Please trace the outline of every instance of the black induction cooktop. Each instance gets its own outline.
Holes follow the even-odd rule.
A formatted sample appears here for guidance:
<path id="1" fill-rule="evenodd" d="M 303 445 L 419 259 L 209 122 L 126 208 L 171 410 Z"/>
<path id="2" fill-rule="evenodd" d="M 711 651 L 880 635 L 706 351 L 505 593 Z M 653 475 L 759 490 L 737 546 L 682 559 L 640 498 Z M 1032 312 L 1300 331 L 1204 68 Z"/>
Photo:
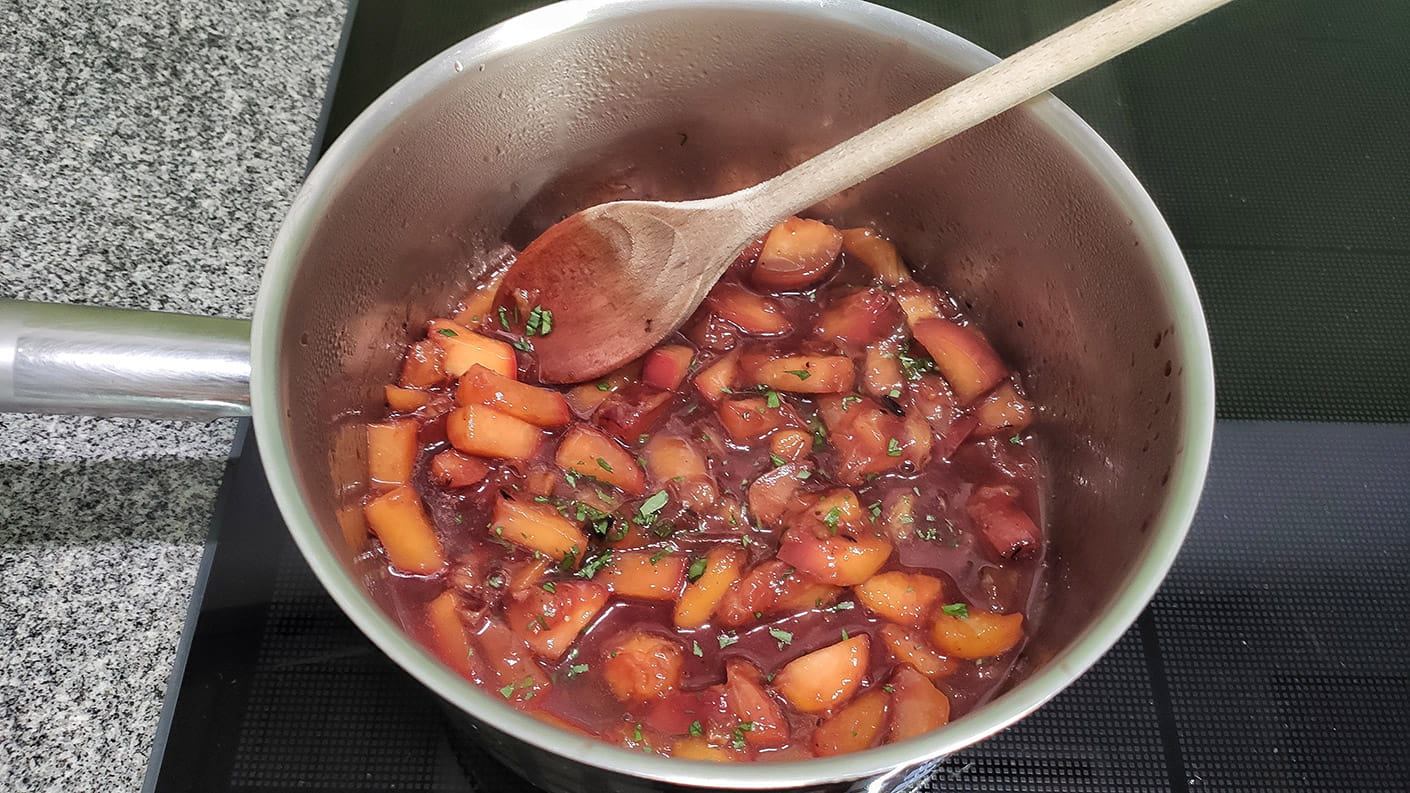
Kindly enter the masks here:
<path id="1" fill-rule="evenodd" d="M 1153 603 L 1106 657 L 1054 701 L 1012 728 L 939 764 L 918 786 L 925 791 L 1410 791 L 1410 355 L 1410 165 L 1403 131 L 1410 128 L 1410 4 L 1389 0 L 1334 5 L 1316 0 L 1241 1 L 1065 86 L 1058 92 L 1116 148 L 1152 192 L 1182 243 L 1205 302 L 1215 344 L 1220 419 L 1206 494 L 1184 551 Z M 503 767 L 454 743 L 434 696 L 391 663 L 344 618 L 298 555 L 267 490 L 255 437 L 242 430 L 227 472 L 155 743 L 144 790 L 160 793 L 238 791 L 487 791 L 528 789 Z M 534 3 L 362 0 L 349 11 L 314 156 L 376 95 L 431 54 Z M 1104 0 L 953 0 L 891 4 L 1003 53 L 1096 9 Z"/>

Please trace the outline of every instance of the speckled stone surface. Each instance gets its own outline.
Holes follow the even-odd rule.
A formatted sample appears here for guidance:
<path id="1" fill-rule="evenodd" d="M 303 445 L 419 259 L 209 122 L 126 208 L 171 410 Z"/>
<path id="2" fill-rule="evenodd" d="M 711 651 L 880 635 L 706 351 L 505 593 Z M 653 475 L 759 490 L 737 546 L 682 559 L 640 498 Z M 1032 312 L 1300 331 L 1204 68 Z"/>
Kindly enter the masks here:
<path id="1" fill-rule="evenodd" d="M 194 0 L 0 0 L 0 296 L 247 317 L 252 309 L 262 258 L 302 174 L 345 9 L 344 0 L 271 0 L 238 4 Z M 235 422 L 199 424 L 0 415 L 0 790 L 126 791 L 139 789 Z"/>

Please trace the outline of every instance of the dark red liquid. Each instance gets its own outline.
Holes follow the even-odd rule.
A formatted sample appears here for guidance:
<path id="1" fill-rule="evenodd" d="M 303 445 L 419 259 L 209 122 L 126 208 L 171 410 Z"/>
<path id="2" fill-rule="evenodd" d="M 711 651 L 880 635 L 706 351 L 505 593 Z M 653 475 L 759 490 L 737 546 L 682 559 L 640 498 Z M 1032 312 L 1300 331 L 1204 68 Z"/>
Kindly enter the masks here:
<path id="1" fill-rule="evenodd" d="M 849 586 L 833 604 L 765 617 L 728 631 L 710 624 L 691 631 L 674 627 L 672 601 L 627 599 L 614 594 L 560 660 L 538 662 L 550 682 L 534 698 L 514 703 L 617 743 L 664 752 L 689 736 L 694 708 L 708 709 L 709 689 L 722 685 L 730 659 L 747 659 L 768 684 L 790 661 L 851 636 L 870 636 L 870 661 L 860 691 L 888 688 L 898 665 L 877 633 L 885 621 L 862 605 Z M 955 408 L 949 437 L 936 437 L 934 454 L 921 467 L 909 462 L 851 486 L 875 526 L 880 508 L 905 492 L 915 499 L 915 521 L 903 537 L 888 536 L 894 549 L 880 570 L 924 573 L 944 581 L 943 604 L 963 603 L 973 612 L 1023 613 L 1027 610 L 1044 562 L 1040 544 L 1000 555 L 984 537 L 967 505 L 978 486 L 1010 486 L 1026 514 L 1038 517 L 1040 469 L 1020 432 L 973 433 L 972 406 Z M 749 483 L 778 466 L 767 441 L 732 443 L 715 405 L 701 396 L 691 379 L 730 349 L 775 355 L 838 355 L 837 342 L 814 331 L 824 311 L 871 283 L 870 273 L 844 255 L 825 282 L 806 292 L 773 295 L 793 330 L 767 338 L 752 335 L 713 315 L 710 301 L 668 344 L 687 345 L 696 350 L 689 377 L 671 396 L 664 416 L 646 434 L 666 432 L 692 441 L 709 459 L 709 471 L 720 497 L 741 504 L 744 525 L 732 525 L 722 510 L 691 512 L 673 496 L 658 516 L 646 550 L 667 550 L 697 559 L 716 547 L 740 548 L 748 555 L 745 571 L 777 554 L 782 530 L 761 525 L 748 513 Z M 392 573 L 393 598 L 408 629 L 436 647 L 423 616 L 427 602 L 452 588 L 473 645 L 476 624 L 502 619 L 510 593 L 504 583 L 534 560 L 535 553 L 496 538 L 489 529 L 496 500 L 527 497 L 532 471 L 554 473 L 551 491 L 539 497 L 573 517 L 572 500 L 590 486 L 621 500 L 620 515 L 629 516 L 667 483 L 650 482 L 645 496 L 625 498 L 607 485 L 571 484 L 554 465 L 553 452 L 565 428 L 551 429 L 535 460 L 492 460 L 489 476 L 474 486 L 453 489 L 437 483 L 428 468 L 432 456 L 449 448 L 444 417 L 455 387 L 450 383 L 426 390 L 445 396 L 437 404 L 408 414 L 421 422 L 415 482 L 451 567 L 445 574 L 422 577 Z M 640 631 L 669 637 L 684 649 L 681 676 L 668 701 L 621 702 L 601 676 L 604 660 L 621 637 Z M 992 695 L 1013 663 L 1016 646 L 993 658 L 954 659 L 956 671 L 933 682 L 950 702 L 950 719 L 961 717 Z M 769 689 L 786 716 L 788 740 L 781 746 L 727 745 L 733 759 L 793 758 L 813 754 L 812 732 L 827 713 L 803 713 Z M 838 489 L 836 439 L 823 435 L 811 447 L 804 494 Z M 580 556 L 532 583 L 539 588 L 588 579 L 576 571 L 609 548 L 607 538 L 589 529 L 590 544 Z M 779 396 L 811 429 L 822 425 L 816 396 L 786 393 Z M 876 397 L 876 403 L 899 417 L 921 409 L 909 379 L 902 395 Z M 473 330 L 503 340 L 522 340 L 487 315 Z M 716 288 L 749 287 L 747 256 Z M 890 335 L 904 346 L 909 337 L 899 310 L 888 304 L 895 326 Z M 500 680 L 474 664 L 468 673 L 487 689 L 498 690 Z M 519 352 L 521 379 L 532 383 L 535 364 L 531 350 Z M 954 302 L 944 299 L 943 317 L 963 322 Z M 643 438 L 631 437 L 624 444 L 632 455 L 642 454 Z M 929 362 L 913 343 L 910 349 L 923 371 Z M 758 396 L 766 392 L 741 386 L 738 396 Z M 578 413 L 575 422 L 595 423 L 592 413 Z M 860 349 L 847 351 L 860 366 Z M 498 587 L 484 584 L 498 575 Z"/>

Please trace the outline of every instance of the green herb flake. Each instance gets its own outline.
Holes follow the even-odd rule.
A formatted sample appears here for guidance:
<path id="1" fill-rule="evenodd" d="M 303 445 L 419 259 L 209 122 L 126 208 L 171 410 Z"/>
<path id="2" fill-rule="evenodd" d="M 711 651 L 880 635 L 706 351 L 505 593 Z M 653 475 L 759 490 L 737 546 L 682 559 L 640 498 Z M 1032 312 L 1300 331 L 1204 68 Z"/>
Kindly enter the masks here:
<path id="1" fill-rule="evenodd" d="M 850 638 L 848 633 L 845 628 L 841 630 L 841 637 L 844 642 Z"/>
<path id="2" fill-rule="evenodd" d="M 834 612 L 839 612 L 845 610 L 850 610 L 855 607 L 855 603 L 852 601 L 842 601 L 832 606 L 827 610 Z"/>
<path id="3" fill-rule="evenodd" d="M 945 604 L 941 609 L 944 614 L 962 619 L 967 619 L 969 615 L 967 604 L 963 603 Z"/>
<path id="4" fill-rule="evenodd" d="M 459 335 L 455 330 L 447 328 L 442 328 L 437 331 L 440 335 L 448 337 L 456 337 Z"/>
<path id="5" fill-rule="evenodd" d="M 586 672 L 590 669 L 588 664 L 575 664 L 568 667 L 566 671 L 566 675 L 569 679 L 575 676 Z"/>
<path id="6" fill-rule="evenodd" d="M 498 320 L 500 324 L 505 330 L 511 330 L 506 307 L 500 306 L 498 309 Z"/>
<path id="7" fill-rule="evenodd" d="M 841 515 L 840 507 L 832 507 L 821 520 L 830 531 L 830 533 L 835 534 Z"/>
<path id="8" fill-rule="evenodd" d="M 863 401 L 863 397 L 852 395 L 842 397 L 841 402 L 842 409 L 845 411 L 849 411 L 851 405 L 859 404 Z"/>
<path id="9" fill-rule="evenodd" d="M 774 466 L 781 466 L 787 464 L 788 461 L 784 458 L 776 454 L 770 453 L 769 457 Z"/>
<path id="10" fill-rule="evenodd" d="M 569 470 L 564 472 L 564 476 L 565 480 L 570 487 L 576 487 L 577 483 L 577 474 L 573 471 Z"/>
<path id="11" fill-rule="evenodd" d="M 811 376 L 810 372 L 804 369 L 798 370 L 783 370 L 787 374 L 792 374 L 800 380 L 806 380 Z"/>
<path id="12" fill-rule="evenodd" d="M 693 737 L 698 737 L 703 735 L 704 731 L 700 721 L 697 720 L 692 722 L 689 728 L 689 734 Z"/>
<path id="13" fill-rule="evenodd" d="M 590 579 L 594 577 L 596 573 L 606 566 L 610 564 L 612 560 L 612 551 L 608 550 L 599 556 L 584 564 L 582 568 L 577 571 L 577 575 L 583 578 Z"/>
<path id="14" fill-rule="evenodd" d="M 652 555 L 649 560 L 652 565 L 656 564 L 670 552 L 670 548 L 663 548 Z"/>
<path id="15" fill-rule="evenodd" d="M 578 550 L 576 546 L 564 554 L 563 558 L 559 564 L 558 569 L 565 572 L 572 570 L 576 562 Z"/>
<path id="16" fill-rule="evenodd" d="M 707 560 L 704 556 L 694 560 L 689 567 L 687 574 L 688 581 L 693 582 L 697 581 L 706 571 L 707 567 Z"/>
<path id="17" fill-rule="evenodd" d="M 1019 435 L 1015 434 L 1009 438 L 1009 442 L 1013 445 L 1021 446 L 1024 445 L 1024 439 Z"/>
<path id="18" fill-rule="evenodd" d="M 882 690 L 888 693 L 894 693 L 895 689 L 893 685 L 889 684 L 882 685 Z"/>
<path id="19" fill-rule="evenodd" d="M 667 491 L 663 489 L 649 497 L 642 503 L 638 509 L 638 513 L 644 520 L 653 517 L 667 504 L 669 497 Z"/>
<path id="20" fill-rule="evenodd" d="M 611 387 L 609 383 L 605 381 L 603 381 L 596 384 L 596 388 L 600 391 L 605 392 L 609 391 Z"/>
<path id="21" fill-rule="evenodd" d="M 778 641 L 779 650 L 791 644 L 794 635 L 790 632 L 775 628 L 770 628 L 768 631 L 770 635 Z"/>
<path id="22" fill-rule="evenodd" d="M 692 642 L 692 652 L 694 656 L 699 657 L 703 657 L 703 651 L 697 640 Z"/>
<path id="23" fill-rule="evenodd" d="M 613 472 L 613 468 L 610 465 L 605 459 L 601 457 L 597 457 L 596 461 L 599 467 L 610 473 Z"/>
<path id="24" fill-rule="evenodd" d="M 726 633 L 721 633 L 718 637 L 718 644 L 721 649 L 731 646 L 739 641 L 738 637 L 732 634 Z"/>
<path id="25" fill-rule="evenodd" d="M 541 586 L 542 589 L 552 594 L 556 594 L 556 585 L 552 582 L 544 582 Z"/>
<path id="26" fill-rule="evenodd" d="M 643 741 L 643 734 L 642 725 L 638 723 L 634 726 L 633 739 L 638 742 Z"/>
<path id="27" fill-rule="evenodd" d="M 508 699 L 513 696 L 515 689 L 514 684 L 508 684 L 498 690 L 502 697 Z"/>
<path id="28" fill-rule="evenodd" d="M 551 310 L 545 309 L 541 306 L 535 306 L 529 313 L 526 323 L 526 335 L 548 335 L 553 327 L 553 315 Z"/>
<path id="29" fill-rule="evenodd" d="M 498 574 L 486 580 L 487 582 L 492 588 L 501 588 L 504 586 L 505 582 L 504 578 Z"/>
<path id="30" fill-rule="evenodd" d="M 765 394 L 765 403 L 768 408 L 779 408 L 781 405 L 781 399 L 779 394 L 776 391 L 770 390 Z"/>
<path id="31" fill-rule="evenodd" d="M 887 396 L 893 399 L 898 399 L 901 395 L 901 391 L 897 388 L 893 388 L 888 392 Z"/>
<path id="32" fill-rule="evenodd" d="M 808 470 L 804 469 L 797 472 L 796 477 L 801 480 L 806 480 L 812 476 L 812 472 Z"/>

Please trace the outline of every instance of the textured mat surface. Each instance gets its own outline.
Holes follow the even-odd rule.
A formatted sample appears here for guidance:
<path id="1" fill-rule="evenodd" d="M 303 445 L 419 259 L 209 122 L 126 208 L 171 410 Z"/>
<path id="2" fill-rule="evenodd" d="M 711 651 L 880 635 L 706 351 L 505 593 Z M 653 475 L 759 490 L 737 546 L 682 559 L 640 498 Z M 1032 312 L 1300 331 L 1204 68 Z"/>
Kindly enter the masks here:
<path id="1" fill-rule="evenodd" d="M 1054 701 L 1001 735 L 947 760 L 922 787 L 935 791 L 1386 791 L 1410 789 L 1410 635 L 1402 615 L 1410 611 L 1410 490 L 1410 425 L 1225 421 L 1218 427 L 1213 468 L 1200 513 L 1177 566 L 1147 612 L 1102 661 Z M 239 522 L 220 539 L 159 781 L 159 793 L 304 789 L 446 791 L 519 789 L 523 785 L 494 763 L 456 757 L 432 697 L 374 650 L 327 598 L 268 509 L 261 473 L 251 453 L 235 472 L 229 504 Z M 273 554 L 278 563 L 251 574 L 249 561 Z"/>

